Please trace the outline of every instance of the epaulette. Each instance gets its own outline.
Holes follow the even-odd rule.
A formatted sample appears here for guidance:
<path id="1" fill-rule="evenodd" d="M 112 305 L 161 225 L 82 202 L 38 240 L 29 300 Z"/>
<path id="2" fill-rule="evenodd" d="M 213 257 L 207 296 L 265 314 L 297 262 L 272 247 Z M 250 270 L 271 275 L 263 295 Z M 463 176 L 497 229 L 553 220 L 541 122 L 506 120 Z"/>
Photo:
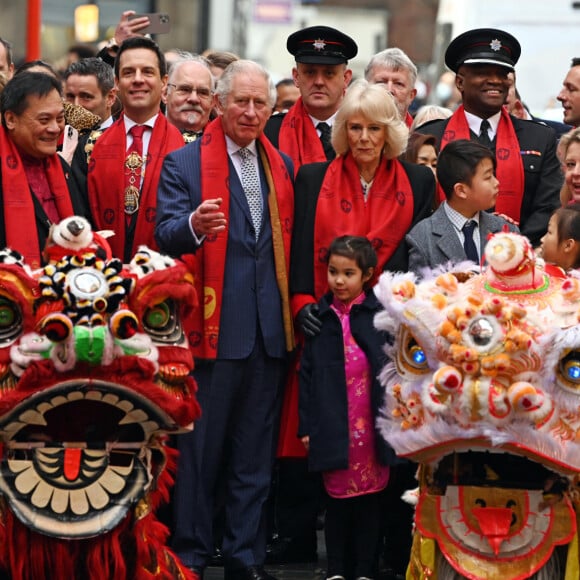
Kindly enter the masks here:
<path id="1" fill-rule="evenodd" d="M 195 141 L 201 136 L 203 132 L 201 131 L 196 132 L 190 131 L 183 131 L 182 134 L 185 144 L 187 144 L 191 143 Z"/>

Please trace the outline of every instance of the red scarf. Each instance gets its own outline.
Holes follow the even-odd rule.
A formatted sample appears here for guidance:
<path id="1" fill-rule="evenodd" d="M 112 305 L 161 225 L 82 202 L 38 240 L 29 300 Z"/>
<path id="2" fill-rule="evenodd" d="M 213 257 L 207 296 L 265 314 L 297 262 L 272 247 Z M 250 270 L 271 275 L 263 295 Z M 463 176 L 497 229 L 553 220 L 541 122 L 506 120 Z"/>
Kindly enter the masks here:
<path id="1" fill-rule="evenodd" d="M 261 135 L 258 139 L 258 149 L 270 188 L 268 198 L 272 231 L 276 274 L 283 304 L 287 344 L 289 349 L 293 348 L 292 321 L 289 305 L 287 283 L 294 205 L 294 198 L 292 180 L 280 155 L 265 136 Z M 196 259 L 199 266 L 195 278 L 196 291 L 199 297 L 203 296 L 203 308 L 198 308 L 194 313 L 197 318 L 195 324 L 200 341 L 192 347 L 196 358 L 214 359 L 217 354 L 226 253 L 229 235 L 227 227 L 224 232 L 211 236 L 207 236 L 196 254 Z M 229 222 L 230 186 L 228 156 L 221 118 L 217 118 L 207 126 L 201 139 L 200 156 L 202 201 L 219 197 L 223 199 L 220 209 L 225 215 L 225 219 Z"/>
<path id="2" fill-rule="evenodd" d="M 108 239 L 114 256 L 123 259 L 124 255 L 126 225 L 124 207 L 124 191 L 125 187 L 124 164 L 126 156 L 126 134 L 124 120 L 122 116 L 97 139 L 91 155 L 88 174 L 88 195 L 93 218 L 98 229 L 112 229 L 116 234 Z M 135 253 L 139 245 L 143 244 L 153 249 L 157 248 L 154 238 L 157 188 L 163 160 L 169 152 L 184 146 L 183 137 L 177 128 L 169 123 L 163 115 L 159 114 L 155 122 L 148 149 L 144 181 L 141 190 L 135 232 L 131 254 Z"/>
<path id="3" fill-rule="evenodd" d="M 404 121 L 407 127 L 408 128 L 410 129 L 413 122 L 413 118 L 409 112 L 407 111 Z"/>
<path id="4" fill-rule="evenodd" d="M 495 152 L 497 164 L 497 177 L 499 181 L 499 193 L 494 211 L 509 216 L 519 224 L 521 207 L 524 191 L 524 173 L 520 150 L 520 145 L 508 113 L 505 107 L 502 107 L 500 120 L 497 131 Z M 471 139 L 471 136 L 463 105 L 461 105 L 449 120 L 441 141 L 441 151 L 449 142 L 461 139 Z M 440 189 L 439 194 L 441 200 L 445 199 L 444 195 Z"/>
<path id="5" fill-rule="evenodd" d="M 36 219 L 33 200 L 33 194 L 30 189 L 20 156 L 16 147 L 4 127 L 0 127 L 0 148 L 4 221 L 7 245 L 22 254 L 26 261 L 34 270 L 41 266 L 41 250 L 36 227 Z M 57 210 L 60 219 L 74 215 L 74 213 L 66 178 L 57 153 L 46 158 L 45 172 L 50 189 L 53 195 Z"/>
<path id="6" fill-rule="evenodd" d="M 294 165 L 295 175 L 302 164 L 327 161 L 320 138 L 312 121 L 305 109 L 301 97 L 297 102 L 289 109 L 281 125 L 278 139 L 279 149 L 291 157 Z"/>
<path id="7" fill-rule="evenodd" d="M 326 258 L 329 245 L 335 237 L 347 234 L 365 236 L 370 240 L 378 255 L 378 265 L 375 272 L 375 280 L 410 228 L 413 219 L 414 201 L 411 186 L 405 170 L 399 160 L 382 160 L 377 171 L 365 202 L 358 169 L 352 156 L 349 152 L 345 157 L 340 156 L 329 165 L 321 188 L 317 203 L 314 232 L 314 281 L 315 299 L 320 299 L 328 289 L 327 278 Z"/>

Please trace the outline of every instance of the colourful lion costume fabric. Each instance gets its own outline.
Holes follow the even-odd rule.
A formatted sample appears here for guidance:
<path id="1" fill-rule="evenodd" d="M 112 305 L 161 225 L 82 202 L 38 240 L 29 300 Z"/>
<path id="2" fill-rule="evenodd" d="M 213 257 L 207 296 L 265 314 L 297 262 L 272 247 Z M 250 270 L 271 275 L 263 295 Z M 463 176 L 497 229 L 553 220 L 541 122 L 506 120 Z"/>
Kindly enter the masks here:
<path id="1" fill-rule="evenodd" d="M 192 376 L 193 360 L 180 322 L 196 304 L 192 273 L 186 265 L 142 247 L 127 267 L 111 256 L 106 241 L 92 232 L 84 219 L 72 217 L 55 227 L 45 254 L 48 266 L 32 273 L 17 254 L 8 250 L 0 253 L 0 537 L 0 576 L 16 580 L 61 579 L 117 580 L 184 579 L 193 577 L 165 545 L 169 531 L 155 517 L 155 509 L 168 498 L 177 453 L 166 445 L 167 435 L 191 429 L 199 413 Z"/>
<path id="2" fill-rule="evenodd" d="M 380 376 L 386 388 L 385 418 L 381 419 L 382 434 L 399 455 L 419 463 L 414 542 L 407 579 L 522 580 L 526 578 L 575 580 L 579 578 L 577 511 L 580 507 L 580 279 L 557 276 L 540 267 L 527 240 L 516 234 L 502 233 L 490 238 L 485 250 L 487 265 L 484 273 L 473 275 L 460 265 L 432 272 L 420 281 L 412 274 L 382 274 L 376 292 L 385 309 L 376 319 L 376 325 L 396 337 L 390 352 L 392 360 Z"/>

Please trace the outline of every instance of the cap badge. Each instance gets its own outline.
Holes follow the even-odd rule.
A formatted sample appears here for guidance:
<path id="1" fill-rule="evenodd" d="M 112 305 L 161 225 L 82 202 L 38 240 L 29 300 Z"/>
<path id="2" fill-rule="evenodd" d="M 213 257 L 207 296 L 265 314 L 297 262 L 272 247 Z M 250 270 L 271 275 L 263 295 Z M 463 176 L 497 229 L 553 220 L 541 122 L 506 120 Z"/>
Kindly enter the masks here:
<path id="1" fill-rule="evenodd" d="M 324 50 L 324 49 L 326 45 L 325 41 L 321 39 L 318 39 L 313 42 L 313 46 L 315 50 L 320 51 Z"/>
<path id="2" fill-rule="evenodd" d="M 490 46 L 493 51 L 499 51 L 502 47 L 501 41 L 497 39 L 493 39 L 490 43 Z"/>

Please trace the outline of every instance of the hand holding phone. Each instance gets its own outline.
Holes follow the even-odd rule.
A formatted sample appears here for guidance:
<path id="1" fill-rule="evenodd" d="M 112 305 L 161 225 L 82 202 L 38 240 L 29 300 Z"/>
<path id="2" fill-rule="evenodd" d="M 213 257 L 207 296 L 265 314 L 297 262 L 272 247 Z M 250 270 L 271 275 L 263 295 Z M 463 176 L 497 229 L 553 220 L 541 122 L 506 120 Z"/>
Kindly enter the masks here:
<path id="1" fill-rule="evenodd" d="M 142 13 L 140 14 L 133 14 L 128 17 L 129 21 L 139 19 L 148 18 L 150 24 L 138 30 L 140 34 L 158 34 L 169 33 L 171 27 L 169 14 L 165 13 Z"/>
<path id="2" fill-rule="evenodd" d="M 136 17 L 136 13 L 132 10 L 128 10 L 123 12 L 117 25 L 115 31 L 113 38 L 117 47 L 125 40 L 130 37 L 142 35 L 141 30 L 149 25 L 149 19 L 146 17 Z"/>

